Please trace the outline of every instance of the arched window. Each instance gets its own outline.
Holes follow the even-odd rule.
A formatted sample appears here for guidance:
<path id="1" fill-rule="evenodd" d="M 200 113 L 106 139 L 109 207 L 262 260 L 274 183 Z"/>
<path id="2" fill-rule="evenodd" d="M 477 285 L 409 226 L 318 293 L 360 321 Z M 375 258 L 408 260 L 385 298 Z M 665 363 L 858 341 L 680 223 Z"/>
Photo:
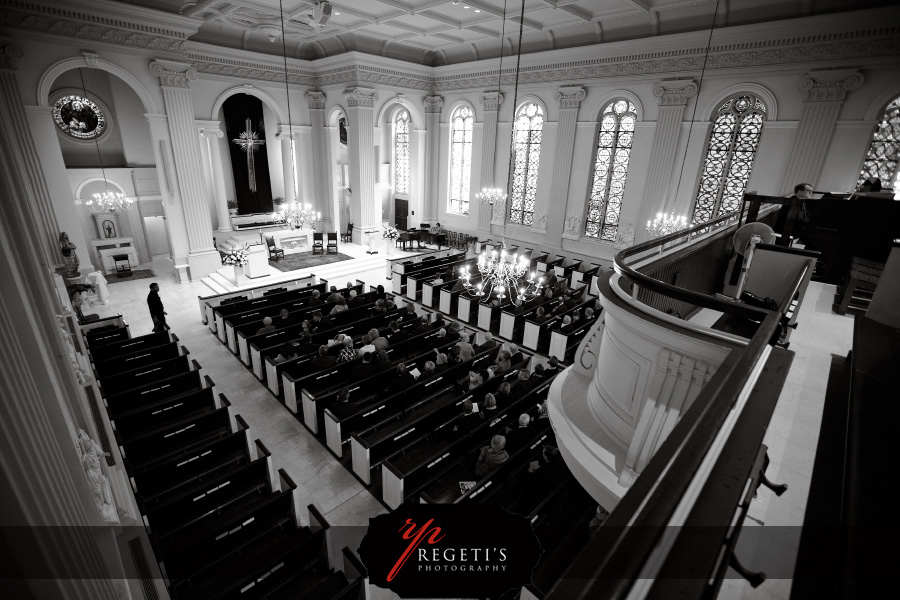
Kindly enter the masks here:
<path id="1" fill-rule="evenodd" d="M 738 209 L 752 169 L 759 143 L 766 109 L 761 99 L 749 94 L 740 94 L 727 100 L 717 111 L 711 134 L 692 219 L 693 224 L 702 223 Z"/>
<path id="2" fill-rule="evenodd" d="M 887 105 L 874 132 L 864 160 L 858 183 L 861 184 L 870 177 L 878 177 L 883 187 L 893 187 L 900 158 L 900 96 Z"/>
<path id="3" fill-rule="evenodd" d="M 455 109 L 451 116 L 450 186 L 448 212 L 459 214 L 469 214 L 469 199 L 471 164 L 472 144 L 474 117 L 472 110 L 468 106 L 462 105 Z"/>
<path id="4" fill-rule="evenodd" d="M 608 241 L 615 241 L 626 181 L 628 165 L 632 146 L 637 115 L 635 105 L 624 99 L 616 99 L 605 107 L 601 116 L 595 158 L 594 174 L 585 221 L 585 236 Z"/>
<path id="5" fill-rule="evenodd" d="M 409 159 L 410 155 L 409 146 L 410 116 L 407 110 L 401 110 L 396 115 L 394 121 L 395 147 L 395 173 L 394 192 L 400 194 L 409 194 L 410 188 L 410 174 Z"/>
<path id="6" fill-rule="evenodd" d="M 541 145 L 543 118 L 543 109 L 537 103 L 525 103 L 517 111 L 515 120 L 514 159 L 511 195 L 510 200 L 509 219 L 511 223 L 527 226 L 532 226 Z"/>

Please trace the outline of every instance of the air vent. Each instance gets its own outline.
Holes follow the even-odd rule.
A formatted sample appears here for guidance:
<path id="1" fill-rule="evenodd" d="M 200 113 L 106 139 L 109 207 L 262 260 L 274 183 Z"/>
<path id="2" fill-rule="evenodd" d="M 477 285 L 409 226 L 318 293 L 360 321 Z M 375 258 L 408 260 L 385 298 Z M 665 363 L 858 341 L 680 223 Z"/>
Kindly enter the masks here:
<path id="1" fill-rule="evenodd" d="M 144 593 L 144 597 L 148 600 L 160 600 L 148 565 L 141 540 L 138 536 L 128 542 L 129 549 Z"/>

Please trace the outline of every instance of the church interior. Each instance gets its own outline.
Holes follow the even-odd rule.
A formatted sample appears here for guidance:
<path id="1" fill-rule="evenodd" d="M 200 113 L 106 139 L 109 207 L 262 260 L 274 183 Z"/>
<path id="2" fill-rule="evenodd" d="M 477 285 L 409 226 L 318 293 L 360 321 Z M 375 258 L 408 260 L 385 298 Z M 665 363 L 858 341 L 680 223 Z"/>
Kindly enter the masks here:
<path id="1" fill-rule="evenodd" d="M 472 595 L 507 600 L 710 598 L 750 600 L 871 597 L 891 589 L 891 554 L 881 548 L 898 538 L 887 491 L 900 351 L 900 4 L 888 0 L 0 0 L 0 278 L 0 354 L 1 594 L 7 599 L 382 599 L 402 597 L 359 556 L 370 519 L 413 504 L 496 504 L 528 519 L 543 551 L 529 578 L 502 593 Z"/>

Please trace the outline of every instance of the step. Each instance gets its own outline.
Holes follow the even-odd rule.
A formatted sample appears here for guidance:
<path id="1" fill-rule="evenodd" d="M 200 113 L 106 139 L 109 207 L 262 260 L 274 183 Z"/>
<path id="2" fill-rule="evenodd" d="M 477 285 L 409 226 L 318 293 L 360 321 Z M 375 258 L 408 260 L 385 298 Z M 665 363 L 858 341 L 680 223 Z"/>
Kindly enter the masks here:
<path id="1" fill-rule="evenodd" d="M 213 294 L 221 294 L 228 293 L 227 289 L 217 283 L 209 277 L 205 277 L 200 280 L 211 290 Z M 210 295 L 208 294 L 200 294 L 203 295 Z"/>

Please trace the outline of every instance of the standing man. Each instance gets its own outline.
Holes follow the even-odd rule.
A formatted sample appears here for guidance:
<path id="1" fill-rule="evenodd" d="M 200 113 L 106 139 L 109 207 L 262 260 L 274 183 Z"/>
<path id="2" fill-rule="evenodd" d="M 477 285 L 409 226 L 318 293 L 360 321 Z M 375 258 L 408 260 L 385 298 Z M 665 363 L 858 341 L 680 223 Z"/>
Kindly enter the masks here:
<path id="1" fill-rule="evenodd" d="M 165 315 L 167 314 L 164 310 L 163 304 L 158 294 L 159 288 L 157 283 L 150 284 L 150 292 L 147 298 L 147 302 L 150 314 L 154 324 L 153 333 L 160 332 L 170 329 L 166 322 Z"/>

